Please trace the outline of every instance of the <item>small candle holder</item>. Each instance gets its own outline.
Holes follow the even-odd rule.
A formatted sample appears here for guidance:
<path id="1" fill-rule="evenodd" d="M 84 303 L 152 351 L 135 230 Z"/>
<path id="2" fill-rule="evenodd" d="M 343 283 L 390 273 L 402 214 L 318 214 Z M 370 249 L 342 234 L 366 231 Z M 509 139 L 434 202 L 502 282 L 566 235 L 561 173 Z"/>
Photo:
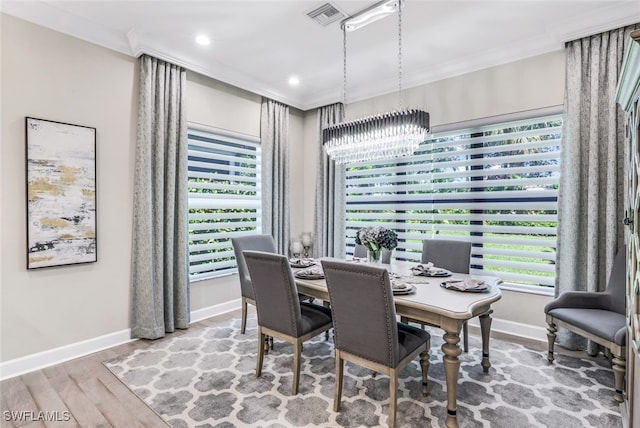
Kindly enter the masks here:
<path id="1" fill-rule="evenodd" d="M 310 232 L 303 232 L 301 236 L 301 239 L 304 252 L 304 257 L 307 258 L 309 257 L 309 250 L 313 243 L 312 236 Z"/>
<path id="2" fill-rule="evenodd" d="M 301 242 L 296 240 L 292 242 L 290 249 L 293 257 L 298 258 L 300 257 L 302 252 L 303 252 L 303 246 Z"/>

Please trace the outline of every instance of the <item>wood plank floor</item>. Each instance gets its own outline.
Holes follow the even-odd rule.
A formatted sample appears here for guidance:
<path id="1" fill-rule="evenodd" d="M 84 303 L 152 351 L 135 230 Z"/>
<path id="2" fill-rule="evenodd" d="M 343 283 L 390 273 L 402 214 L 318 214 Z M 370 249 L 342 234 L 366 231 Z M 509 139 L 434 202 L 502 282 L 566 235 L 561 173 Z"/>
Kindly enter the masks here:
<path id="1" fill-rule="evenodd" d="M 0 428 L 79 427 L 168 427 L 166 423 L 141 400 L 117 379 L 101 362 L 138 349 L 145 348 L 156 341 L 138 340 L 60 364 L 32 372 L 0 382 Z M 192 324 L 188 331 L 205 327 L 211 324 L 228 318 L 240 316 L 240 312 L 236 311 Z M 39 412 L 47 412 L 53 421 L 33 421 L 39 416 Z M 160 340 L 166 340 L 187 331 L 177 331 Z"/>
<path id="2" fill-rule="evenodd" d="M 138 340 L 60 364 L 39 370 L 0 382 L 0 428 L 66 427 L 168 427 L 165 422 L 103 366 L 102 362 L 137 349 L 142 349 L 157 341 Z M 175 331 L 159 341 L 166 340 L 226 319 L 240 316 L 240 310 L 194 323 L 187 331 Z M 33 421 L 29 416 L 38 416 L 39 412 L 48 412 L 57 416 L 58 421 Z M 520 343 L 543 350 L 547 348 L 538 342 L 526 341 L 510 337 L 498 337 Z M 22 420 L 8 418 L 11 412 L 22 412 Z M 471 327 L 469 333 L 476 333 Z"/>

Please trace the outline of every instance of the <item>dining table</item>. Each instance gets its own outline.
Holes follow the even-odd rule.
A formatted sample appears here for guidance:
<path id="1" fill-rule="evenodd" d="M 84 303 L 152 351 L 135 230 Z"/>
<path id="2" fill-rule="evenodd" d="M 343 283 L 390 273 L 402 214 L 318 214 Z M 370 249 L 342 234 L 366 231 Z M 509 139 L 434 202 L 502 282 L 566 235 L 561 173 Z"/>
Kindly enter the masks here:
<path id="1" fill-rule="evenodd" d="M 392 260 L 391 264 L 377 264 L 390 272 L 390 277 L 406 283 L 411 286 L 412 291 L 408 294 L 394 295 L 396 314 L 403 319 L 418 321 L 444 330 L 444 342 L 441 348 L 446 380 L 447 404 L 447 417 L 444 425 L 451 428 L 458 427 L 456 398 L 460 365 L 459 355 L 463 352 L 459 345 L 462 325 L 472 318 L 479 317 L 482 342 L 482 358 L 481 363 L 484 373 L 489 373 L 490 361 L 489 345 L 491 322 L 492 304 L 501 299 L 500 278 L 495 276 L 479 275 L 475 273 L 467 274 L 452 272 L 448 277 L 415 275 L 412 269 L 418 266 L 416 262 Z M 299 293 L 328 302 L 330 301 L 325 280 L 321 278 L 317 279 L 296 278 L 296 284 Z M 459 291 L 443 287 L 445 281 L 462 281 L 468 278 L 483 281 L 488 287 L 480 292 Z M 353 260 L 352 263 L 363 263 L 363 261 Z M 320 266 L 320 259 L 315 261 Z"/>

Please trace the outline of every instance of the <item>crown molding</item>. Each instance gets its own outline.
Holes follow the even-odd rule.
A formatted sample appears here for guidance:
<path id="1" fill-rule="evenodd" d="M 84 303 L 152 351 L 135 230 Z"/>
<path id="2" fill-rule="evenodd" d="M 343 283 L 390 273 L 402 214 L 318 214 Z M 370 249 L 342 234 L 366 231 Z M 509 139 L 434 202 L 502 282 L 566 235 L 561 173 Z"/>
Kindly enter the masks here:
<path id="1" fill-rule="evenodd" d="M 0 1 L 0 12 L 4 13 L 40 26 L 77 38 L 126 55 L 131 55 L 130 47 L 125 34 L 106 28 L 102 25 L 74 15 L 58 7 L 54 3 L 41 1 Z"/>
<path id="2" fill-rule="evenodd" d="M 295 108 L 303 110 L 304 103 L 298 99 L 294 99 L 278 92 L 270 89 L 268 84 L 239 71 L 230 68 L 222 64 L 218 63 L 215 69 L 202 67 L 192 62 L 177 57 L 149 46 L 140 45 L 138 55 L 146 54 L 182 67 L 188 70 L 222 82 L 224 83 L 255 94 L 281 102 Z"/>
<path id="3" fill-rule="evenodd" d="M 403 69 L 403 89 L 406 90 L 442 80 L 493 67 L 510 63 L 564 49 L 564 44 L 570 41 L 640 22 L 640 8 L 635 16 L 628 13 L 628 8 L 621 4 L 603 6 L 596 11 L 589 13 L 578 13 L 570 20 L 566 20 L 563 25 L 545 28 L 543 33 L 525 41 L 514 42 L 506 48 L 502 47 L 486 50 L 461 59 L 438 64 L 437 69 L 431 66 L 415 70 Z M 375 85 L 358 86 L 350 87 L 348 104 L 397 92 L 398 83 L 397 77 L 378 80 Z M 341 101 L 338 92 L 332 96 L 317 93 L 308 97 L 305 108 L 310 109 Z M 606 16 L 608 21 L 604 24 L 598 24 L 578 30 L 575 23 L 589 21 L 596 22 L 601 20 L 602 16 Z M 634 1 L 625 4 L 638 3 Z"/>
<path id="4" fill-rule="evenodd" d="M 561 29 L 549 27 L 545 28 L 548 33 L 555 33 L 562 48 L 566 42 L 568 42 L 600 33 L 640 22 L 640 6 L 637 0 L 608 5 L 606 5 L 594 12 L 578 14 L 570 20 L 566 20 L 560 25 L 555 25 Z M 603 16 L 606 17 L 606 23 L 598 24 L 585 28 L 578 29 L 576 23 L 588 21 L 597 22 L 601 20 Z M 629 14 L 629 8 L 624 5 L 630 5 L 635 6 L 636 14 Z"/>
<path id="5" fill-rule="evenodd" d="M 198 65 L 174 52 L 154 46 L 142 38 L 134 27 L 124 34 L 74 15 L 56 6 L 53 2 L 37 1 L 0 1 L 0 11 L 54 30 L 133 57 L 148 54 L 183 67 L 189 70 L 258 95 L 270 98 L 304 111 L 341 101 L 341 88 L 304 93 L 299 87 L 290 91 L 275 88 L 266 82 L 241 70 L 234 69 L 219 62 L 206 67 Z M 592 12 L 580 12 L 576 2 L 576 15 L 560 24 L 543 28 L 540 35 L 523 42 L 514 43 L 507 48 L 495 48 L 479 52 L 465 58 L 415 70 L 404 69 L 403 86 L 407 89 L 491 67 L 562 49 L 566 42 L 634 23 L 640 22 L 640 10 L 635 14 L 629 14 L 630 5 L 637 5 L 637 0 L 603 6 Z M 368 82 L 349 88 L 349 103 L 389 94 L 397 91 L 397 77 L 380 78 L 375 84 Z M 586 29 L 580 26 L 585 22 L 596 22 Z"/>

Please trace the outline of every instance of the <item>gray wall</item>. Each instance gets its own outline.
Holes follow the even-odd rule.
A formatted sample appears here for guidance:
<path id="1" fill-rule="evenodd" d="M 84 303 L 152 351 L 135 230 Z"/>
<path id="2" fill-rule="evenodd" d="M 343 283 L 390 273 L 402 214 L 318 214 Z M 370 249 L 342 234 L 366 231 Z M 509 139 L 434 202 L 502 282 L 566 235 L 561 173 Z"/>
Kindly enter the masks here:
<path id="1" fill-rule="evenodd" d="M 0 229 L 1 233 L 0 254 L 0 362 L 6 361 L 81 342 L 128 329 L 130 322 L 130 262 L 134 160 L 137 113 L 137 60 L 1 13 L 1 89 L 2 94 L 0 179 L 2 183 Z M 90 264 L 26 271 L 25 176 L 25 116 L 97 127 L 98 262 Z M 189 71 L 187 75 L 187 116 L 190 121 L 256 136 L 260 133 L 260 97 Z M 236 274 L 191 284 L 191 310 L 203 309 L 241 297 Z M 303 114 L 292 108 L 291 129 L 292 152 L 301 151 L 302 143 Z M 302 216 L 292 212 L 292 224 L 301 227 Z M 302 169 L 297 165 L 294 174 L 303 174 Z"/>
<path id="2" fill-rule="evenodd" d="M 130 260 L 134 154 L 137 113 L 137 63 L 135 59 L 29 23 L 0 13 L 1 123 L 0 179 L 2 186 L 0 197 L 0 363 L 126 330 L 129 326 L 130 294 Z M 27 116 L 97 127 L 98 263 L 28 271 L 25 266 L 26 251 L 25 196 L 25 149 L 24 120 Z M 435 125 L 562 103 L 564 72 L 563 53 L 552 53 L 407 90 L 405 105 L 427 107 Z M 188 117 L 190 121 L 259 136 L 260 97 L 194 73 L 188 73 Z M 291 188 L 293 205 L 291 213 L 292 237 L 313 229 L 315 178 L 318 144 L 315 112 L 302 112 L 292 109 L 290 123 Z M 192 284 L 191 304 L 194 311 L 239 298 L 238 278 L 234 275 Z M 505 297 L 496 310 L 496 317 L 540 326 L 541 308 L 547 297 L 505 292 Z M 394 94 L 348 105 L 347 115 L 351 117 L 383 111 L 397 106 Z"/>
<path id="3" fill-rule="evenodd" d="M 134 59 L 2 14 L 1 19 L 1 168 L 0 177 L 2 184 L 0 225 L 2 234 L 0 239 L 1 333 L 0 360 L 4 361 L 129 328 L 129 291 L 132 203 L 133 164 L 137 97 L 137 67 Z M 97 217 L 98 263 L 26 271 L 25 160 L 25 115 L 97 128 Z"/>

